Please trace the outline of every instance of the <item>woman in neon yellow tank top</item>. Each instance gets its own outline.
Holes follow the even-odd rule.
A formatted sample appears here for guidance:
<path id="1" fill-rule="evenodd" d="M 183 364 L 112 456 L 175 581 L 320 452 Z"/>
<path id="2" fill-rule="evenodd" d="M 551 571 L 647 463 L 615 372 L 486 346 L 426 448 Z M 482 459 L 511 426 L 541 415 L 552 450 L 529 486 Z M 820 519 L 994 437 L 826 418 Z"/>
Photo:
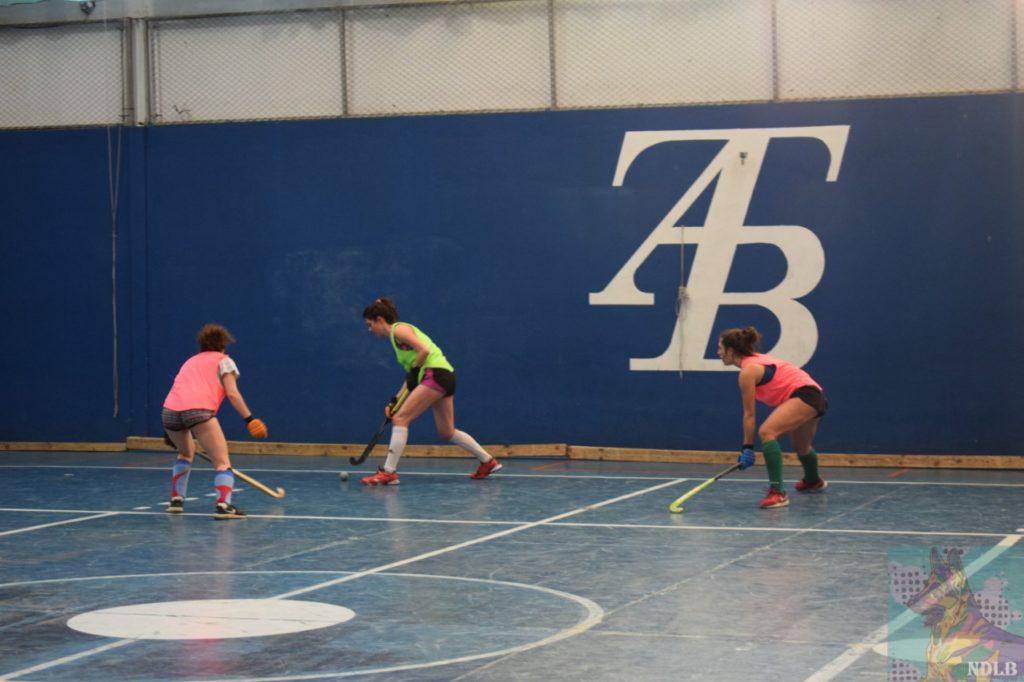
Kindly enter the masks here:
<path id="1" fill-rule="evenodd" d="M 429 408 L 432 408 L 439 437 L 459 446 L 476 457 L 481 462 L 470 478 L 482 479 L 501 469 L 502 465 L 481 447 L 471 435 L 455 429 L 454 417 L 455 372 L 439 347 L 423 331 L 408 323 L 399 321 L 397 308 L 390 298 L 378 298 L 364 310 L 363 315 L 368 331 L 376 336 L 389 338 L 399 363 L 406 372 L 405 386 L 409 392 L 403 403 L 392 412 L 400 399 L 397 394 L 384 410 L 392 418 L 392 430 L 386 462 L 374 475 L 362 478 L 364 485 L 398 485 L 397 465 L 407 441 L 409 424 Z"/>

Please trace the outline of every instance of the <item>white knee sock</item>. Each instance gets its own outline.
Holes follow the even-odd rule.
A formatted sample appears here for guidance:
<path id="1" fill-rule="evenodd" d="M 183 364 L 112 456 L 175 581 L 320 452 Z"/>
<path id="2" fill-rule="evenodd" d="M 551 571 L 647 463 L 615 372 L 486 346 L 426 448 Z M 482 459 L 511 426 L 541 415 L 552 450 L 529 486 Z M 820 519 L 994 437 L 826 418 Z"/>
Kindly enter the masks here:
<path id="1" fill-rule="evenodd" d="M 393 426 L 392 429 L 387 457 L 384 466 L 385 471 L 392 473 L 396 471 L 399 460 L 401 457 L 407 442 L 408 434 L 408 427 Z"/>
<path id="2" fill-rule="evenodd" d="M 473 455 L 482 463 L 489 462 L 492 458 L 477 442 L 472 436 L 465 432 L 459 430 L 455 430 L 453 435 L 450 439 L 450 442 L 460 447 Z"/>

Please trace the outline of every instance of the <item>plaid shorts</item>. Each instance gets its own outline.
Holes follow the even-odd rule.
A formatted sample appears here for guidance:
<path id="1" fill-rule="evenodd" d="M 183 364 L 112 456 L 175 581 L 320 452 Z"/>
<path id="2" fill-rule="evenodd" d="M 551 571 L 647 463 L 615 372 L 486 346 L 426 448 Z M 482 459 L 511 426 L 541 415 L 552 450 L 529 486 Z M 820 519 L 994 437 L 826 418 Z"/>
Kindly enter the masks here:
<path id="1" fill-rule="evenodd" d="M 215 415 L 214 411 L 203 409 L 195 409 L 180 411 L 176 411 L 165 408 L 162 409 L 162 423 L 164 428 L 169 431 L 180 431 L 190 429 L 196 425 L 211 420 Z"/>

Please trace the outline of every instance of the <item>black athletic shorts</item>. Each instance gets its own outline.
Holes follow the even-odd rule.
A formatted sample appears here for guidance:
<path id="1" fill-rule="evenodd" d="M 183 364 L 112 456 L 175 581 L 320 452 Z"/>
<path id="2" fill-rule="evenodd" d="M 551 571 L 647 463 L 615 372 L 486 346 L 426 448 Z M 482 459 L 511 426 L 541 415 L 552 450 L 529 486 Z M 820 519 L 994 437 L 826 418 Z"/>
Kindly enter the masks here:
<path id="1" fill-rule="evenodd" d="M 807 386 L 799 387 L 791 394 L 790 398 L 798 398 L 817 411 L 817 417 L 819 418 L 825 415 L 828 409 L 828 402 L 821 390 L 814 386 Z"/>
<path id="2" fill-rule="evenodd" d="M 424 372 L 420 385 L 426 386 L 441 393 L 446 397 L 454 395 L 456 383 L 455 378 L 455 373 L 442 368 L 427 368 Z"/>

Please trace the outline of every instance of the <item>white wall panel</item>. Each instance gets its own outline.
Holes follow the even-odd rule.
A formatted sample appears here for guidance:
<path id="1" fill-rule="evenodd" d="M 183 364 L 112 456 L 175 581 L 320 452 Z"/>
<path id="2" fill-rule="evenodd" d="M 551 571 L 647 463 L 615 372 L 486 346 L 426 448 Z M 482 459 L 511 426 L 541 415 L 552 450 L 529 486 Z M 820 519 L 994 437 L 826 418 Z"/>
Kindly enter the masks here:
<path id="1" fill-rule="evenodd" d="M 154 123 L 219 120 L 338 116 L 342 114 L 341 13 L 329 11 L 289 14 L 255 15 L 155 22 L 150 33 L 153 45 L 154 95 L 153 99 Z"/>
<path id="2" fill-rule="evenodd" d="M 1016 59 L 1016 87 L 1020 90 L 1024 90 L 1024 0 L 1016 0 L 1015 15 L 1016 22 L 1015 27 Z"/>
<path id="3" fill-rule="evenodd" d="M 554 0 L 550 17 L 548 0 L 448 1 L 376 0 L 381 6 L 365 7 L 371 0 L 353 0 L 336 9 L 150 20 L 149 40 L 152 123 L 589 107 L 925 95 L 943 93 L 1024 90 L 1024 0 Z M 122 121 L 123 81 L 121 20 L 85 20 L 76 6 L 75 20 L 53 26 L 0 26 L 0 128 L 117 124 Z M 287 0 L 281 5 L 238 5 L 238 11 L 315 5 L 332 0 Z M 211 0 L 180 11 L 196 11 L 234 0 Z M 145 85 L 148 74 L 139 69 L 136 83 Z"/>
<path id="4" fill-rule="evenodd" d="M 546 1 L 528 0 L 516 2 L 426 6 L 352 10 L 347 13 L 347 49 L 350 114 L 544 108 L 550 104 L 549 58 Z"/>
<path id="5" fill-rule="evenodd" d="M 781 98 L 819 98 L 927 94 L 1012 89 L 1012 53 L 1013 0 L 778 0 L 779 78 Z"/>
<path id="6" fill-rule="evenodd" d="M 42 28 L 9 28 L 0 30 L 0 127 L 41 127 L 110 124 L 120 124 L 122 119 L 122 34 L 120 21 L 105 25 L 72 25 Z"/>
<path id="7" fill-rule="evenodd" d="M 771 3 L 745 0 L 557 0 L 555 21 L 557 98 L 559 106 L 591 106 L 761 100 L 772 98 Z"/>

